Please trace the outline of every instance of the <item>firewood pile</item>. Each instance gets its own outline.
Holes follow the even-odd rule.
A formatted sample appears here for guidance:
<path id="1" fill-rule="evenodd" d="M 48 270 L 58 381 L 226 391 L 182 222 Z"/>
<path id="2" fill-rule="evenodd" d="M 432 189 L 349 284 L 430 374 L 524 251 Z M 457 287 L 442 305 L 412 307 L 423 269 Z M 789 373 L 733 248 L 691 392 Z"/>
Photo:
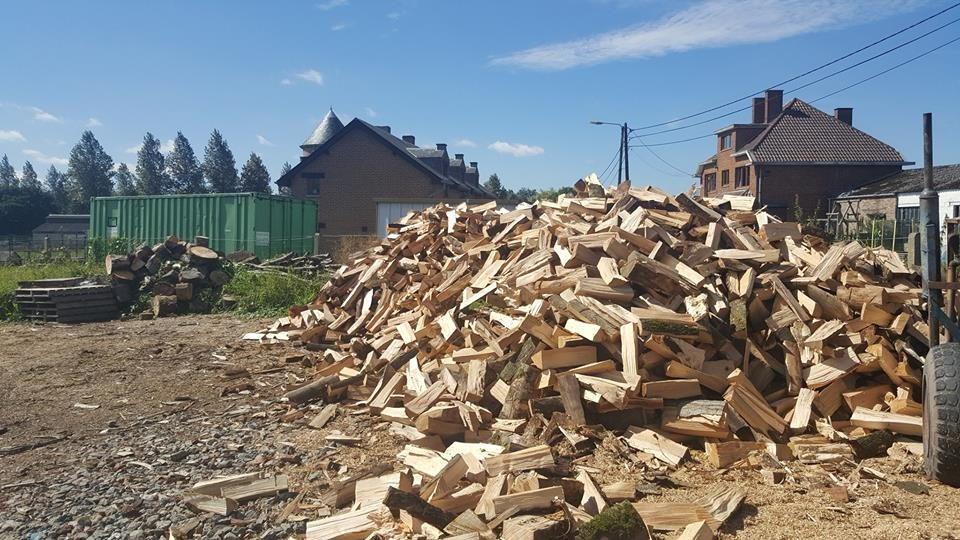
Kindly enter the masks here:
<path id="1" fill-rule="evenodd" d="M 601 445 L 616 447 L 624 459 L 657 474 L 679 466 L 696 450 L 715 468 L 747 463 L 777 480 L 790 470 L 783 462 L 832 463 L 880 454 L 899 437 L 921 434 L 920 380 L 928 333 L 917 276 L 890 250 L 868 249 L 856 242 L 831 244 L 763 211 L 734 210 L 726 203 L 622 185 L 604 191 L 592 178 L 578 183 L 578 195 L 508 211 L 497 210 L 495 204 L 440 206 L 409 215 L 392 226 L 383 242 L 336 271 L 311 305 L 297 306 L 267 329 L 243 337 L 265 343 L 291 342 L 325 350 L 313 380 L 286 393 L 290 404 L 349 402 L 392 424 L 391 433 L 409 440 L 389 475 L 341 481 L 335 502 L 347 511 L 307 524 L 307 538 L 361 538 L 400 518 L 406 528 L 469 538 L 549 536 L 588 525 L 606 508 L 636 513 L 648 530 L 686 531 L 690 538 L 710 538 L 746 495 L 729 487 L 685 504 L 637 502 L 639 486 L 628 481 L 600 486 L 577 460 Z M 321 427 L 337 409 L 328 404 L 315 419 Z"/>
<path id="2" fill-rule="evenodd" d="M 206 311 L 210 307 L 200 293 L 207 288 L 217 292 L 230 280 L 230 276 L 222 268 L 223 258 L 215 251 L 207 247 L 206 237 L 197 236 L 194 243 L 185 242 L 170 234 L 165 241 L 152 246 L 143 244 L 127 255 L 107 255 L 105 262 L 106 273 L 111 277 L 115 296 L 121 305 L 129 305 L 136 301 L 139 295 L 145 292 L 151 295 L 151 309 L 140 316 L 145 318 L 165 316 L 177 313 Z"/>
<path id="3" fill-rule="evenodd" d="M 287 272 L 313 276 L 317 275 L 332 269 L 336 266 L 331 256 L 326 253 L 300 255 L 294 252 L 289 252 L 282 255 L 262 261 L 254 255 L 238 259 L 237 261 L 255 271 L 272 271 Z"/>

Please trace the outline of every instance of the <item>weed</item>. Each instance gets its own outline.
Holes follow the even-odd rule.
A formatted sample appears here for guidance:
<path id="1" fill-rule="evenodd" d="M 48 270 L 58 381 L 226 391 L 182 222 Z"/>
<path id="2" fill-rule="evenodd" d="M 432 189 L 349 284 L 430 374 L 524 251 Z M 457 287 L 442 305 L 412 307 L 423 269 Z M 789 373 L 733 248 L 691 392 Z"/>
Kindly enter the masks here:
<path id="1" fill-rule="evenodd" d="M 328 279 L 328 274 L 322 274 L 315 277 L 307 277 L 281 272 L 255 271 L 240 265 L 234 265 L 230 270 L 234 278 L 223 287 L 223 294 L 232 297 L 236 302 L 235 311 L 242 314 L 250 314 L 267 317 L 284 314 L 291 305 L 305 304 L 314 300 L 319 290 Z"/>
<path id="2" fill-rule="evenodd" d="M 589 522 L 583 525 L 579 532 L 579 537 L 585 540 L 629 540 L 646 537 L 643 522 L 636 510 L 629 502 L 622 502 L 615 505 L 608 507 Z"/>

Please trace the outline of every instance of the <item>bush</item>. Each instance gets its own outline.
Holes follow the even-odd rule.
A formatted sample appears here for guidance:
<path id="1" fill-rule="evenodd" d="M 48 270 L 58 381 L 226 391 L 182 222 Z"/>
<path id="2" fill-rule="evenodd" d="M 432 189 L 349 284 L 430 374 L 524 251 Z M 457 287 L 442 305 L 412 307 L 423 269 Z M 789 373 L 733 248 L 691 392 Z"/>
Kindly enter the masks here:
<path id="1" fill-rule="evenodd" d="M 315 277 L 304 277 L 291 273 L 252 270 L 242 265 L 231 265 L 226 269 L 234 278 L 223 287 L 223 295 L 232 297 L 236 301 L 235 312 L 264 316 L 275 316 L 284 314 L 291 305 L 306 304 L 314 300 L 319 290 L 328 280 L 328 274 L 321 274 Z"/>
<path id="2" fill-rule="evenodd" d="M 108 238 L 100 237 L 90 237 L 87 242 L 87 260 L 94 264 L 102 263 L 107 255 L 125 255 L 131 252 L 135 246 L 132 245 L 133 241 L 123 237 Z"/>
<path id="3" fill-rule="evenodd" d="M 585 540 L 629 540 L 647 538 L 643 522 L 633 506 L 628 502 L 623 502 L 608 507 L 589 522 L 583 525 L 579 532 L 579 537 Z"/>

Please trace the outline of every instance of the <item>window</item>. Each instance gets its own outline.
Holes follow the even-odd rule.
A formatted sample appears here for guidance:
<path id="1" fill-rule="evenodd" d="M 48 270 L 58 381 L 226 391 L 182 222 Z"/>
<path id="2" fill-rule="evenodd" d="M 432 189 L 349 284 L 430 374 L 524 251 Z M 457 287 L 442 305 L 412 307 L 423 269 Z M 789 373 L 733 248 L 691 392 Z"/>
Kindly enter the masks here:
<path id="1" fill-rule="evenodd" d="M 117 217 L 109 217 L 108 220 L 108 227 L 117 227 L 118 225 L 118 221 Z"/>
<path id="2" fill-rule="evenodd" d="M 749 166 L 744 166 L 735 168 L 735 187 L 744 187 L 750 185 L 750 170 Z"/>
<path id="3" fill-rule="evenodd" d="M 722 150 L 730 148 L 732 145 L 732 133 L 728 133 L 720 137 L 720 149 Z"/>
<path id="4" fill-rule="evenodd" d="M 724 186 L 728 186 L 729 184 L 729 170 L 725 170 L 721 172 L 721 185 Z"/>
<path id="5" fill-rule="evenodd" d="M 317 230 L 318 231 L 326 228 L 326 226 L 325 222 L 317 222 L 316 228 Z"/>
<path id="6" fill-rule="evenodd" d="M 717 187 L 716 184 L 716 173 L 709 173 L 703 175 L 704 188 L 705 192 L 715 191 Z"/>

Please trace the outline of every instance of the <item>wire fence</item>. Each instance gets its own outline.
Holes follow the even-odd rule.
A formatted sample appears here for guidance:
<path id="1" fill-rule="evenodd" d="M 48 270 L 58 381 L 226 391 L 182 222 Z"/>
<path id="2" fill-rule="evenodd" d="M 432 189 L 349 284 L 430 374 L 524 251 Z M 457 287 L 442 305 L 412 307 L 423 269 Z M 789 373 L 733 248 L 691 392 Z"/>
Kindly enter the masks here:
<path id="1" fill-rule="evenodd" d="M 907 241 L 909 234 L 919 231 L 919 219 L 908 219 L 902 220 L 881 218 L 879 219 L 871 219 L 860 223 L 855 227 L 840 231 L 836 235 L 836 239 L 848 241 L 856 240 L 868 247 L 883 247 L 899 253 L 905 253 Z"/>
<path id="2" fill-rule="evenodd" d="M 87 233 L 50 233 L 48 234 L 9 235 L 0 235 L 0 263 L 24 264 L 33 263 L 59 261 L 84 261 L 87 256 Z"/>

